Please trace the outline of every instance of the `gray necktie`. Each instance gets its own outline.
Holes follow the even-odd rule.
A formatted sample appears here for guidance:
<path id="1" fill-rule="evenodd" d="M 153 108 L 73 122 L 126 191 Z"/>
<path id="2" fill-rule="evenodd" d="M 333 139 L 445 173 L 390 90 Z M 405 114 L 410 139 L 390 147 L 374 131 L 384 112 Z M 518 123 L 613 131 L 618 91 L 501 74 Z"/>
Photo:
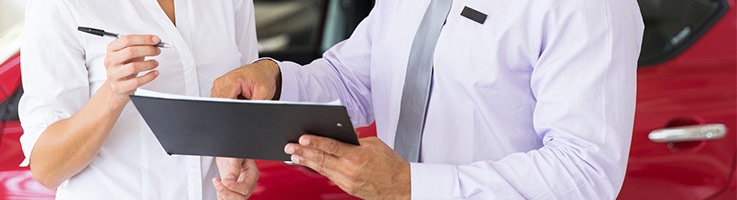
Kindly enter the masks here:
<path id="1" fill-rule="evenodd" d="M 429 97 L 433 72 L 433 55 L 443 26 L 450 10 L 452 4 L 452 0 L 432 0 L 423 18 L 415 36 L 410 53 L 401 102 L 400 113 L 394 146 L 394 148 L 400 155 L 403 158 L 409 162 L 418 162 L 420 147 Z"/>

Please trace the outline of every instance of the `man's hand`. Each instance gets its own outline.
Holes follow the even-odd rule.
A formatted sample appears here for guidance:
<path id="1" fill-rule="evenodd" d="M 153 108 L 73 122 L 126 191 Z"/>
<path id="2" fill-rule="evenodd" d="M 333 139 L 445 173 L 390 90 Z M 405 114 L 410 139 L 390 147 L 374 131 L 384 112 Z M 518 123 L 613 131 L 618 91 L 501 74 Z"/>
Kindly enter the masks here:
<path id="1" fill-rule="evenodd" d="M 366 199 L 410 199 L 411 189 L 410 165 L 387 145 L 375 137 L 360 139 L 360 146 L 343 143 L 329 138 L 311 135 L 303 135 L 299 140 L 299 144 L 290 143 L 285 146 L 285 152 L 292 155 L 292 162 L 311 168 L 332 180 L 342 189 L 352 195 Z"/>
<path id="2" fill-rule="evenodd" d="M 211 97 L 235 99 L 242 96 L 250 100 L 271 100 L 280 95 L 281 76 L 279 67 L 276 63 L 270 60 L 263 60 L 258 62 L 240 67 L 216 79 L 211 90 Z M 256 164 L 253 160 L 221 157 L 217 157 L 216 161 L 222 180 L 217 178 L 213 179 L 213 185 L 217 191 L 219 200 L 232 199 L 247 199 L 256 187 L 256 181 L 258 180 L 259 174 Z"/>
<path id="3" fill-rule="evenodd" d="M 240 96 L 242 96 L 250 100 L 275 100 L 280 96 L 281 82 L 281 75 L 279 67 L 276 63 L 270 60 L 262 60 L 255 63 L 243 66 L 231 71 L 215 80 L 211 91 L 211 97 L 235 99 Z"/>
<path id="4" fill-rule="evenodd" d="M 259 172 L 254 161 L 249 159 L 240 159 L 234 158 L 216 157 L 216 163 L 222 180 L 218 178 L 212 179 L 213 185 L 217 191 L 218 200 L 230 200 L 234 199 L 241 200 L 248 199 L 256 187 L 256 183 L 259 177 Z"/>

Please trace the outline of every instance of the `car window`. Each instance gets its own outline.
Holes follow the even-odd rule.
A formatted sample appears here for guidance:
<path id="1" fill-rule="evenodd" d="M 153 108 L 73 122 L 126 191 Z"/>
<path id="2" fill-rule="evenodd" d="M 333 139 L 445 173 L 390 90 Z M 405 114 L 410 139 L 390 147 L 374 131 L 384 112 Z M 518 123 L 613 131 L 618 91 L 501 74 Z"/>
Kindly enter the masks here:
<path id="1" fill-rule="evenodd" d="M 724 0 L 638 0 L 645 24 L 645 28 L 641 53 L 639 61 L 639 66 L 645 66 L 658 64 L 673 58 L 690 46 L 726 13 L 729 4 Z"/>
<path id="2" fill-rule="evenodd" d="M 363 19 L 368 16 L 374 5 L 374 1 L 370 0 L 333 0 L 328 2 L 325 20 L 324 34 L 322 38 L 321 51 L 324 52 L 336 44 L 350 37 L 354 30 Z"/>
<path id="3" fill-rule="evenodd" d="M 320 57 L 323 52 L 337 43 L 348 38 L 356 27 L 368 14 L 373 7 L 373 0 L 254 0 L 256 24 L 259 43 L 259 52 L 261 57 L 270 57 L 279 60 L 288 60 L 302 64 L 306 64 Z"/>
<path id="4" fill-rule="evenodd" d="M 15 91 L 16 92 L 4 100 L 3 101 L 0 105 L 0 121 L 14 121 L 19 120 L 18 111 L 18 103 L 23 92 L 22 88 L 19 88 Z"/>
<path id="5" fill-rule="evenodd" d="M 323 12 L 325 5 L 325 0 L 254 0 L 256 25 L 257 33 L 259 44 L 259 52 L 261 57 L 270 57 L 280 60 L 288 60 L 300 63 L 319 55 L 319 50 L 315 48 L 319 41 L 319 35 L 323 17 Z"/>

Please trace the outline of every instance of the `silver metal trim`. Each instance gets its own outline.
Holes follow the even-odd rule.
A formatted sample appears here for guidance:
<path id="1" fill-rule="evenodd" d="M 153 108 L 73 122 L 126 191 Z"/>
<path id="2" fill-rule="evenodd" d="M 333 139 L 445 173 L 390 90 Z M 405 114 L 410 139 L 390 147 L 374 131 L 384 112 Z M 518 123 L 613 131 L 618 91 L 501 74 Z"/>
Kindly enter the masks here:
<path id="1" fill-rule="evenodd" d="M 697 141 L 714 140 L 720 139 L 726 136 L 727 132 L 727 127 L 723 124 L 707 124 L 703 125 L 697 125 L 676 127 L 660 129 L 652 131 L 648 136 L 651 141 L 660 143 L 681 142 Z"/>

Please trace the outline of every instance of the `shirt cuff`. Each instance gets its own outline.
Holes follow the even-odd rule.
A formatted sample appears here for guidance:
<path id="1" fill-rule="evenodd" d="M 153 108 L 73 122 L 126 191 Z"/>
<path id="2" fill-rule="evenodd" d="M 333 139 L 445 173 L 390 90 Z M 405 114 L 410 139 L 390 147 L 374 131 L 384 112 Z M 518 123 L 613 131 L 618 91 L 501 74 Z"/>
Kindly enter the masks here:
<path id="1" fill-rule="evenodd" d="M 25 123 L 21 122 L 21 126 L 23 127 L 24 131 L 19 140 L 22 148 L 23 153 L 25 157 L 19 166 L 20 167 L 25 167 L 29 166 L 31 154 L 34 147 L 37 141 L 46 128 L 52 124 L 60 120 L 71 117 L 70 115 L 57 112 L 53 112 L 43 116 L 43 119 L 39 122 L 29 123 Z M 33 125 L 26 125 L 31 124 Z"/>
<path id="2" fill-rule="evenodd" d="M 23 161 L 19 164 L 19 167 L 25 167 L 29 166 L 30 162 L 30 155 L 34 146 L 35 146 L 35 142 L 37 141 L 40 136 L 39 134 L 32 134 L 27 132 L 29 131 L 24 131 L 24 134 L 20 136 L 20 141 L 24 157 Z"/>
<path id="3" fill-rule="evenodd" d="M 299 102 L 299 93 L 296 72 L 300 67 L 298 64 L 289 62 L 281 62 L 276 60 L 272 58 L 264 57 L 266 58 L 260 58 L 251 63 L 254 63 L 263 60 L 270 60 L 274 62 L 279 66 L 281 75 L 281 94 L 279 100 L 282 101 L 286 101 Z"/>
<path id="4" fill-rule="evenodd" d="M 411 169 L 411 199 L 452 199 L 454 196 L 454 191 L 457 185 L 457 168 L 453 165 L 419 163 L 410 163 Z"/>

